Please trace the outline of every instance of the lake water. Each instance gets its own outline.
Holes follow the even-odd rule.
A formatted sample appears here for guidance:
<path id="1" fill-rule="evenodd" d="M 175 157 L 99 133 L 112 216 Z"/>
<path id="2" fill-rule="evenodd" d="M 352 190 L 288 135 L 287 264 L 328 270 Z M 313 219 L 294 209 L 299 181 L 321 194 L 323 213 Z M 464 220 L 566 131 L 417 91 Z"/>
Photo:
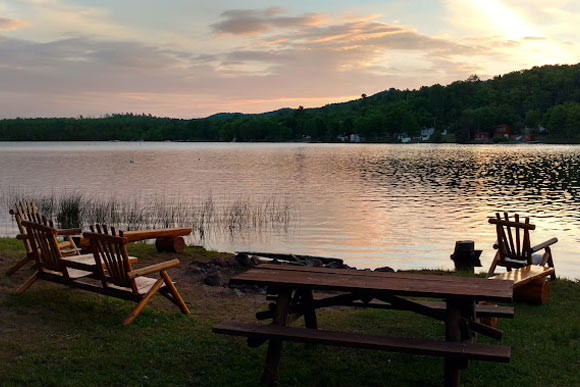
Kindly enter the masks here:
<path id="1" fill-rule="evenodd" d="M 487 270 L 494 253 L 495 229 L 486 220 L 498 210 L 528 215 L 537 228 L 532 234 L 532 245 L 555 236 L 560 240 L 553 249 L 558 275 L 580 279 L 580 146 L 524 145 L 500 145 L 480 146 L 460 145 L 304 144 L 160 143 L 0 143 L 0 192 L 14 190 L 36 194 L 78 192 L 97 197 L 119 197 L 144 201 L 162 197 L 168 200 L 202 200 L 209 197 L 218 204 L 240 201 L 258 203 L 272 199 L 289 206 L 290 219 L 282 226 L 248 228 L 238 232 L 213 233 L 200 240 L 206 247 L 224 251 L 244 250 L 342 257 L 348 264 L 362 268 L 388 265 L 396 269 L 423 268 L 453 268 L 450 257 L 456 240 L 471 239 L 482 253 L 483 269 Z M 0 234 L 15 235 L 14 224 L 4 212 L 0 217 Z"/>

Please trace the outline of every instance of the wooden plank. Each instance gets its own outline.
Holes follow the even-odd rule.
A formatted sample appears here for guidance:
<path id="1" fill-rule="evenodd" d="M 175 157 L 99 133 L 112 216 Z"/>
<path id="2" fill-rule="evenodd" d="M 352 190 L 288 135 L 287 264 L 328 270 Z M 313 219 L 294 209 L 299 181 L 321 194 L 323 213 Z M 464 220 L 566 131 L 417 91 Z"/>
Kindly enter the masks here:
<path id="1" fill-rule="evenodd" d="M 443 298 L 452 297 L 461 297 L 485 301 L 512 302 L 513 282 L 509 281 L 489 281 L 482 279 L 473 279 L 469 282 L 465 282 L 463 278 L 456 282 L 433 280 L 429 278 L 438 276 L 428 276 L 411 279 L 404 277 L 393 276 L 386 278 L 372 276 L 344 275 L 317 272 L 307 273 L 302 272 L 253 269 L 234 277 L 229 282 L 233 284 L 269 286 L 283 288 L 310 288 L 314 290 L 330 290 L 350 292 L 365 292 L 369 294 L 392 294 L 406 296 Z"/>
<path id="2" fill-rule="evenodd" d="M 556 270 L 552 267 L 546 267 L 535 265 L 529 265 L 524 267 L 507 272 L 495 275 L 489 278 L 489 280 L 504 280 L 513 281 L 513 287 L 517 288 L 537 279 L 539 279 L 553 274 Z"/>
<path id="3" fill-rule="evenodd" d="M 273 338 L 290 341 L 309 343 L 317 343 L 329 345 L 362 348 L 410 353 L 423 355 L 442 356 L 458 359 L 467 359 L 503 362 L 508 362 L 511 355 L 511 348 L 507 346 L 484 344 L 461 343 L 427 340 L 366 335 L 356 333 L 319 330 L 304 328 L 284 327 L 273 325 L 261 325 L 233 322 L 224 322 L 213 328 L 214 333 L 256 338 L 256 339 Z"/>
<path id="4" fill-rule="evenodd" d="M 460 277 L 448 275 L 428 274 L 401 272 L 385 272 L 345 269 L 336 269 L 316 267 L 309 267 L 281 264 L 261 264 L 254 269 L 286 271 L 293 271 L 309 273 L 321 273 L 342 275 L 368 277 L 389 278 L 401 278 L 427 280 L 443 282 L 462 283 L 472 285 L 474 281 L 483 284 L 487 281 L 482 278 L 464 277 Z"/>

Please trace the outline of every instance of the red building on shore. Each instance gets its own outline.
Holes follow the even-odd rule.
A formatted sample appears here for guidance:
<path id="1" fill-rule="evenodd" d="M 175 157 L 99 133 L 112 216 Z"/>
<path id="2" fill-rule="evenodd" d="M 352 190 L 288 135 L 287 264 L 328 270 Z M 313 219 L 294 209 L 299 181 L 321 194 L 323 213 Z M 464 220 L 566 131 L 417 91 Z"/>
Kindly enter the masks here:
<path id="1" fill-rule="evenodd" d="M 499 124 L 501 125 L 497 125 L 494 129 L 494 133 L 493 137 L 508 138 L 510 138 L 512 130 L 511 126 L 506 124 Z"/>

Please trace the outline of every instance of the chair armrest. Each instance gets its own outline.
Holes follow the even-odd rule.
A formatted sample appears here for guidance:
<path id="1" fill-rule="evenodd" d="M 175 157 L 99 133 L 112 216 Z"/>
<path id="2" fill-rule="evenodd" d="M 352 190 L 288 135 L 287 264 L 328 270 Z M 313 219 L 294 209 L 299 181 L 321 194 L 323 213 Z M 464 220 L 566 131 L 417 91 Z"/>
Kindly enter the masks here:
<path id="1" fill-rule="evenodd" d="M 24 240 L 28 239 L 28 235 L 26 234 L 18 234 L 17 236 L 16 234 L 16 239 L 19 240 Z"/>
<path id="2" fill-rule="evenodd" d="M 178 266 L 180 262 L 177 258 L 169 261 L 163 262 L 129 272 L 128 275 L 129 279 L 132 279 L 136 277 L 158 272 L 174 267 Z"/>
<path id="3" fill-rule="evenodd" d="M 495 249 L 498 249 L 499 247 L 499 242 L 496 238 L 496 240 L 493 245 L 494 250 Z"/>
<path id="4" fill-rule="evenodd" d="M 61 235 L 80 235 L 82 234 L 82 230 L 79 228 L 75 229 L 56 229 L 57 235 L 63 236 Z"/>
<path id="5" fill-rule="evenodd" d="M 532 252 L 536 252 L 558 242 L 558 239 L 556 238 L 552 238 L 540 244 L 531 247 Z"/>

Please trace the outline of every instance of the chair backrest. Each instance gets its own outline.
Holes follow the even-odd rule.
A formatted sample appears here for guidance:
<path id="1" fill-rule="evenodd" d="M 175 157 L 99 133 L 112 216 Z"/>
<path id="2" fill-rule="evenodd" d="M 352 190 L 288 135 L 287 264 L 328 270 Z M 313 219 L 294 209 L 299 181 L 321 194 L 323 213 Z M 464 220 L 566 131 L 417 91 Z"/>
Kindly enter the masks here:
<path id="1" fill-rule="evenodd" d="M 532 254 L 529 231 L 535 229 L 535 225 L 529 223 L 529 219 L 527 216 L 522 223 L 518 214 L 514 214 L 514 219 L 510 220 L 508 213 L 504 211 L 503 218 L 496 212 L 496 218 L 490 218 L 489 223 L 496 225 L 497 241 L 497 245 L 499 252 L 499 260 L 498 265 L 510 267 L 515 267 L 523 265 L 528 265 L 532 263 Z M 521 261 L 519 262 L 512 262 L 506 261 L 506 258 L 513 261 Z"/>
<path id="2" fill-rule="evenodd" d="M 48 270 L 60 272 L 65 278 L 69 278 L 68 272 L 66 267 L 61 260 L 62 256 L 57 239 L 57 231 L 54 227 L 52 221 L 48 221 L 45 217 L 41 217 L 41 223 L 26 221 L 21 222 L 26 231 L 27 239 L 30 243 L 33 255 L 35 259 L 38 270 Z"/>
<path id="3" fill-rule="evenodd" d="M 95 258 L 98 274 L 105 288 L 110 283 L 119 286 L 126 287 L 130 287 L 133 292 L 138 294 L 138 290 L 134 279 L 129 278 L 128 274 L 132 269 L 126 247 L 128 240 L 124 235 L 122 231 L 117 232 L 114 227 L 108 227 L 105 225 L 98 225 L 94 226 L 90 226 L 91 232 L 84 232 L 83 237 L 89 239 L 92 251 Z"/>
<path id="4" fill-rule="evenodd" d="M 27 233 L 25 228 L 22 224 L 23 220 L 24 221 L 32 222 L 42 224 L 43 222 L 36 205 L 33 201 L 18 201 L 14 206 L 14 208 L 9 210 L 9 213 L 14 216 L 20 235 L 25 236 Z M 32 253 L 31 242 L 27 239 L 23 239 L 27 255 Z"/>

